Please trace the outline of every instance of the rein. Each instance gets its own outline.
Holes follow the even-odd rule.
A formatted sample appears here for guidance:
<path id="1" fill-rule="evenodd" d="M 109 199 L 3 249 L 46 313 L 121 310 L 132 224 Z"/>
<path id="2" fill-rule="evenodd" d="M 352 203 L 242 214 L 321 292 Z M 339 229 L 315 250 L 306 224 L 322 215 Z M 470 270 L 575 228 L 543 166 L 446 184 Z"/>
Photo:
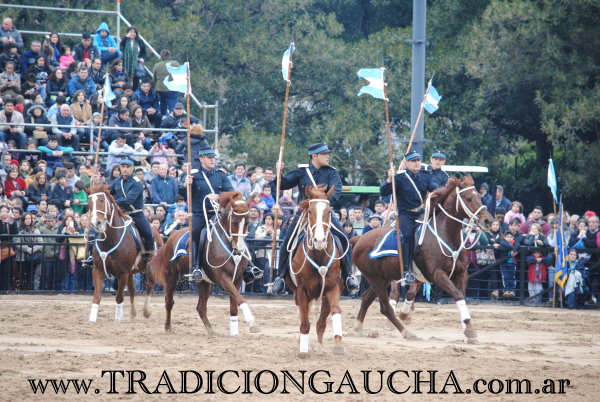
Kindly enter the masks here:
<path id="1" fill-rule="evenodd" d="M 431 204 L 430 206 L 431 197 L 428 197 L 426 201 L 425 215 L 423 221 L 416 221 L 422 223 L 421 233 L 418 244 L 421 245 L 424 239 L 427 229 L 433 234 L 437 241 L 443 255 L 453 260 L 452 269 L 448 277 L 451 278 L 455 270 L 457 261 L 461 251 L 472 249 L 478 242 L 481 235 L 481 231 L 474 240 L 471 246 L 466 246 L 467 238 L 463 234 L 461 228 L 461 241 L 458 250 L 453 250 L 443 238 L 439 235 L 437 227 L 436 210 L 434 209 L 432 214 L 433 222 L 433 228 L 430 223 L 431 219 L 429 216 L 431 212 Z M 478 214 L 487 206 L 483 205 L 473 212 L 469 209 L 462 197 L 461 193 L 471 189 L 475 190 L 474 186 L 470 186 L 463 189 L 456 188 L 457 199 L 455 208 L 457 214 L 461 206 L 469 218 L 469 222 L 465 222 L 451 215 L 439 203 L 437 206 L 446 216 L 466 227 L 473 228 L 479 221 Z M 445 249 L 449 251 L 450 255 L 446 253 Z"/>

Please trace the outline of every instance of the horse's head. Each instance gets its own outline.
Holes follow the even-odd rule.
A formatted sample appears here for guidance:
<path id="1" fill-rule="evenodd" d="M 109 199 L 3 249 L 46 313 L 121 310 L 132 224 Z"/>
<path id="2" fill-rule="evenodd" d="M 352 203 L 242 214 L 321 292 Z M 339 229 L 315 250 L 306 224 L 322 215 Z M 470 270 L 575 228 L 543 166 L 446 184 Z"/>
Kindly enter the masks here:
<path id="1" fill-rule="evenodd" d="M 103 233 L 106 231 L 107 225 L 112 225 L 114 219 L 117 215 L 124 219 L 122 212 L 118 208 L 114 199 L 110 193 L 109 187 L 103 184 L 101 185 L 94 186 L 84 190 L 88 196 L 88 209 L 90 212 L 90 225 L 99 233 Z"/>
<path id="2" fill-rule="evenodd" d="M 460 180 L 457 178 L 450 178 L 446 186 L 433 192 L 432 199 L 438 203 L 443 203 L 443 207 L 448 211 L 453 211 L 458 219 L 467 218 L 475 224 L 479 224 L 484 230 L 488 230 L 493 218 L 482 201 L 482 196 L 475 188 L 472 176 L 470 174 L 465 176 Z"/>
<path id="3" fill-rule="evenodd" d="M 308 236 L 309 246 L 319 250 L 324 250 L 327 246 L 327 242 L 331 224 L 331 208 L 329 200 L 334 190 L 333 186 L 325 194 L 323 186 L 315 187 L 307 186 L 305 191 L 308 198 L 305 202 L 304 207 L 307 212 L 308 226 Z"/>
<path id="4" fill-rule="evenodd" d="M 237 192 L 227 192 L 220 195 L 219 200 L 219 205 L 221 209 L 225 209 L 230 212 L 225 213 L 223 218 L 227 220 L 226 224 L 232 239 L 232 250 L 235 255 L 239 255 L 243 253 L 246 248 L 244 241 L 244 237 L 247 235 L 248 229 L 248 222 L 247 217 L 249 208 L 248 204 L 244 201 L 241 193 L 236 191 Z"/>

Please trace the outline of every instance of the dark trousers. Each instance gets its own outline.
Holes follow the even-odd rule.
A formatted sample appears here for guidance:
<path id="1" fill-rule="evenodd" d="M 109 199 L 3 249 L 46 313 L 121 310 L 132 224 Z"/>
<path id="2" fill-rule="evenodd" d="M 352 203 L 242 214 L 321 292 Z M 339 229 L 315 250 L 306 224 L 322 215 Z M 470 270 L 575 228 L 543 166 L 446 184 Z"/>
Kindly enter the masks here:
<path id="1" fill-rule="evenodd" d="M 162 116 L 166 116 L 168 114 L 173 111 L 175 104 L 178 102 L 179 92 L 175 91 L 157 91 L 160 101 L 160 112 Z"/>
<path id="2" fill-rule="evenodd" d="M 399 217 L 400 227 L 402 238 L 402 243 L 403 263 L 406 270 L 412 269 L 413 253 L 415 241 L 414 232 L 415 228 L 419 225 L 416 221 L 421 214 L 409 212 L 399 212 L 398 217 Z"/>
<path id="3" fill-rule="evenodd" d="M 78 134 L 71 135 L 71 139 L 65 139 L 62 135 L 58 135 L 57 138 L 60 146 L 68 146 L 72 147 L 75 151 L 79 151 L 79 144 L 80 140 Z"/>
<path id="4" fill-rule="evenodd" d="M 1 261 L 0 266 L 0 291 L 8 291 L 12 289 L 11 280 L 12 282 L 13 265 L 14 257 L 10 257 L 6 259 Z"/>
<path id="5" fill-rule="evenodd" d="M 202 231 L 207 225 L 203 214 L 194 213 L 192 219 L 192 246 L 193 262 L 193 266 L 201 266 L 202 259 L 200 258 L 201 246 L 199 243 L 200 241 L 200 236 Z"/>
<path id="6" fill-rule="evenodd" d="M 148 220 L 142 211 L 128 215 L 132 218 L 132 219 L 139 232 L 142 237 L 146 251 L 151 251 L 155 249 L 154 244 L 154 240 L 151 226 Z"/>

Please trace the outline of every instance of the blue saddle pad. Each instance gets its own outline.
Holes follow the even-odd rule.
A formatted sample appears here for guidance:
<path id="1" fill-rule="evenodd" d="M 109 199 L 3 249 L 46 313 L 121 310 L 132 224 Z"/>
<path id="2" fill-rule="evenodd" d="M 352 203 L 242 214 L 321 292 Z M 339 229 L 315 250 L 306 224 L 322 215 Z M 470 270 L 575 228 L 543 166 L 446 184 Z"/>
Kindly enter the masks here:
<path id="1" fill-rule="evenodd" d="M 370 259 L 374 259 L 387 256 L 398 256 L 396 230 L 392 229 L 385 234 L 378 242 L 374 248 L 369 254 Z"/>
<path id="2" fill-rule="evenodd" d="M 134 239 L 136 246 L 137 250 L 141 250 L 141 245 L 140 240 L 137 236 L 136 232 L 134 229 L 130 224 L 129 227 L 129 228 Z"/>
<path id="3" fill-rule="evenodd" d="M 173 261 L 182 256 L 189 256 L 188 251 L 188 249 L 189 231 L 187 231 L 178 239 L 175 245 L 173 255 L 169 261 L 169 262 Z"/>

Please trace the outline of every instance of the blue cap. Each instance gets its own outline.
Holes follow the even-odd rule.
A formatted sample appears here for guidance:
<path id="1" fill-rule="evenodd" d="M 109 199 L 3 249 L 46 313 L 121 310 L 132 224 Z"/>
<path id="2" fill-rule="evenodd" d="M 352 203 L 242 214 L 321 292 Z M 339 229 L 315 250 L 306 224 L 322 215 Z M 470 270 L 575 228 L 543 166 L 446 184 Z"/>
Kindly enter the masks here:
<path id="1" fill-rule="evenodd" d="M 414 150 L 411 150 L 410 152 L 405 155 L 405 159 L 408 161 L 416 160 L 417 159 L 421 159 L 421 154 Z"/>
<path id="2" fill-rule="evenodd" d="M 215 149 L 209 146 L 204 146 L 202 147 L 201 147 L 198 153 L 198 156 L 202 156 L 215 157 L 217 153 Z"/>
<path id="3" fill-rule="evenodd" d="M 131 160 L 127 158 L 124 158 L 119 161 L 120 166 L 121 165 L 125 165 L 134 166 L 134 162 Z"/>
<path id="4" fill-rule="evenodd" d="M 436 158 L 447 159 L 446 155 L 443 151 L 437 150 L 436 150 L 432 153 L 431 157 Z"/>
<path id="5" fill-rule="evenodd" d="M 311 145 L 308 149 L 308 153 L 309 155 L 318 154 L 330 153 L 332 152 L 325 143 L 318 143 Z"/>

